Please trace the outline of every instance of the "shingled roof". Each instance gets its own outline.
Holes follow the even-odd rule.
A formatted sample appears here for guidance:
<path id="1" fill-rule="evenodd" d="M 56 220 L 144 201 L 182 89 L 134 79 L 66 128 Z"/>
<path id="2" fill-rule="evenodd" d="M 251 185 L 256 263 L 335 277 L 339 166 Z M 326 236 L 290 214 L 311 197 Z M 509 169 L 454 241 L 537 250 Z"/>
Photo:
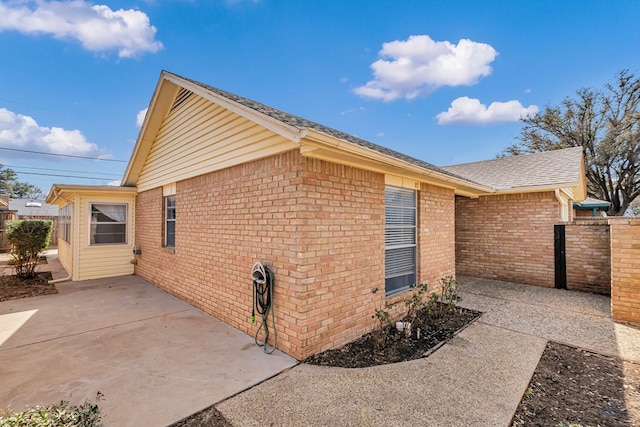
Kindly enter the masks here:
<path id="1" fill-rule="evenodd" d="M 492 160 L 446 166 L 442 169 L 481 184 L 499 190 L 550 187 L 573 187 L 579 182 L 583 166 L 582 147 L 573 147 L 565 149 L 522 155 L 497 158 Z"/>
<path id="2" fill-rule="evenodd" d="M 458 175 L 454 172 L 445 170 L 432 164 L 396 151 L 314 122 L 258 102 L 182 76 L 164 70 L 164 73 L 172 75 L 196 85 L 225 98 L 277 120 L 300 130 L 307 129 L 311 129 L 329 136 L 355 144 L 394 158 L 401 160 L 419 167 L 473 183 L 478 183 Z"/>

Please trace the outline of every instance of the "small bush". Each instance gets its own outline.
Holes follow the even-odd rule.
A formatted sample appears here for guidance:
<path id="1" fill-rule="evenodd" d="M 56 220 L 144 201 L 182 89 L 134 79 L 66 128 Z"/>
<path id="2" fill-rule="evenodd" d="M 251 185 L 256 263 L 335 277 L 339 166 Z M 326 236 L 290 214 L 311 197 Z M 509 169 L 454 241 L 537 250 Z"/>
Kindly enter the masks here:
<path id="1" fill-rule="evenodd" d="M 101 417 L 98 402 L 104 396 L 98 391 L 94 404 L 88 400 L 78 406 L 72 405 L 67 401 L 62 401 L 58 404 L 43 406 L 39 406 L 30 407 L 22 412 L 11 413 L 8 411 L 0 410 L 0 427 L 102 427 Z"/>
<path id="2" fill-rule="evenodd" d="M 5 224 L 7 239 L 12 248 L 13 261 L 17 276 L 23 279 L 30 278 L 35 275 L 35 269 L 38 263 L 39 254 L 47 248 L 49 244 L 52 227 L 52 220 L 8 220 Z"/>

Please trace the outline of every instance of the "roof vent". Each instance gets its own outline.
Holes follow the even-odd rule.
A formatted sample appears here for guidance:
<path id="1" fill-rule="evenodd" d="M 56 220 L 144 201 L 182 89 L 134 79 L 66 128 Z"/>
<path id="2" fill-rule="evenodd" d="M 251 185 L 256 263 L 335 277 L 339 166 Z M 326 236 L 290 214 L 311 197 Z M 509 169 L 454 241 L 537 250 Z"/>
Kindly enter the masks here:
<path id="1" fill-rule="evenodd" d="M 28 202 L 24 205 L 27 207 L 37 207 L 39 208 L 43 205 L 41 203 L 37 202 Z"/>
<path id="2" fill-rule="evenodd" d="M 176 109 L 190 98 L 193 94 L 194 93 L 188 90 L 189 89 L 181 88 L 171 108 L 171 111 L 174 111 Z"/>

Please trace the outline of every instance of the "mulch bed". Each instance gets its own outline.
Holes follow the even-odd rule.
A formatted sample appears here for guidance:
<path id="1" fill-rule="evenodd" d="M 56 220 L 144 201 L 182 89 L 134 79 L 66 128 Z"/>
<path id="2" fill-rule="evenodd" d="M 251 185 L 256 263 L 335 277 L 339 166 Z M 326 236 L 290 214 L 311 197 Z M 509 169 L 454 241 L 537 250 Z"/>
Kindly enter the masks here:
<path id="1" fill-rule="evenodd" d="M 10 300 L 50 294 L 56 294 L 58 292 L 54 285 L 47 282 L 53 278 L 51 272 L 37 272 L 34 278 L 28 279 L 21 279 L 14 275 L 6 275 L 0 276 L 0 301 Z"/>
<path id="2" fill-rule="evenodd" d="M 558 426 L 562 425 L 603 426 L 640 426 L 640 364 L 634 363 L 613 357 L 609 357 L 561 344 L 550 342 L 547 346 L 533 376 L 528 388 L 515 413 L 512 426 Z"/>
<path id="3" fill-rule="evenodd" d="M 207 408 L 173 424 L 169 427 L 233 427 L 219 411 L 213 405 L 212 407 Z"/>
<path id="4" fill-rule="evenodd" d="M 446 311 L 440 316 L 430 315 L 427 310 L 422 310 L 413 323 L 410 337 L 405 336 L 404 332 L 398 332 L 393 326 L 387 329 L 386 343 L 382 345 L 376 345 L 377 338 L 375 334 L 369 333 L 337 349 L 328 350 L 310 357 L 303 362 L 310 364 L 350 368 L 360 368 L 412 360 L 421 358 L 450 339 L 460 330 L 477 318 L 482 313 L 462 308 L 456 308 L 452 311 Z M 418 339 L 418 330 L 420 335 Z"/>

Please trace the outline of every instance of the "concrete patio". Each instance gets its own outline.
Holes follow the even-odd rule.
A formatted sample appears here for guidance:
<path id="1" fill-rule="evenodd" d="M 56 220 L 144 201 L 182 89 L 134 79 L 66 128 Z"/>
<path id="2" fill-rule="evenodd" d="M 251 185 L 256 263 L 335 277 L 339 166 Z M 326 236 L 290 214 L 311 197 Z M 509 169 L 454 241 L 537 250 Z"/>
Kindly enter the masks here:
<path id="1" fill-rule="evenodd" d="M 269 357 L 253 344 L 253 339 L 136 277 L 58 283 L 59 294 L 0 303 L 0 376 L 4 382 L 0 394 L 0 407 L 17 408 L 67 399 L 78 403 L 100 391 L 106 396 L 100 405 L 106 425 L 167 425 L 215 403 L 224 416 L 236 426 L 301 426 L 508 425 L 549 339 L 640 363 L 640 329 L 612 323 L 608 298 L 604 296 L 473 278 L 459 278 L 464 307 L 485 312 L 479 319 L 426 359 L 362 369 L 335 368 L 304 365 L 279 352 Z M 56 270 L 56 262 L 52 259 L 47 268 Z M 53 274 L 59 277 L 65 273 L 60 269 Z"/>
<path id="2" fill-rule="evenodd" d="M 95 396 L 98 391 L 105 395 L 100 404 L 105 425 L 130 426 L 162 426 L 176 421 L 263 381 L 296 364 L 296 360 L 280 352 L 268 356 L 253 343 L 253 338 L 196 309 L 135 276 L 56 284 L 59 294 L 0 302 L 0 407 L 21 410 L 27 405 L 55 403 L 63 399 L 78 403 Z M 48 268 L 55 268 L 56 261 L 51 259 Z"/>

